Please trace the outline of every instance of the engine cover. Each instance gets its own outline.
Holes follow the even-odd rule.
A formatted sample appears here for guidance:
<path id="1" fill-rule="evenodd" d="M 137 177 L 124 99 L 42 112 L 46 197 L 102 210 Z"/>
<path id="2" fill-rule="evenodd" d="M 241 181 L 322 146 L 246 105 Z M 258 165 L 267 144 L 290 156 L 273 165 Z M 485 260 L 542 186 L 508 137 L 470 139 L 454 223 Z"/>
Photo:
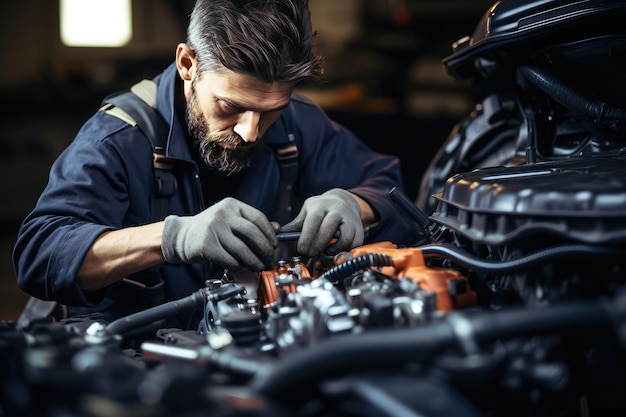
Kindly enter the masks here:
<path id="1" fill-rule="evenodd" d="M 534 235 L 554 235 L 577 241 L 594 244 L 610 244 L 626 242 L 626 156 L 613 157 L 593 157 L 544 162 L 521 166 L 485 168 L 455 175 L 448 180 L 442 192 L 434 195 L 438 202 L 436 211 L 432 214 L 431 219 L 465 236 L 475 242 L 490 245 L 502 245 L 523 237 Z"/>

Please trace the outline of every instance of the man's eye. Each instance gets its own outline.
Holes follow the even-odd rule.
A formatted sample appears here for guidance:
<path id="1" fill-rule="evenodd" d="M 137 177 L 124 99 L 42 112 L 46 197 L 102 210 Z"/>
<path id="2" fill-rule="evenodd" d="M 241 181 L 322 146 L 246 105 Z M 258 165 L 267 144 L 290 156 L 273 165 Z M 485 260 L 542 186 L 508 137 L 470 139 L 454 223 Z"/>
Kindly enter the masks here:
<path id="1" fill-rule="evenodd" d="M 236 106 L 233 104 L 223 100 L 219 100 L 220 106 L 223 110 L 232 111 L 238 111 L 241 109 L 237 106 Z"/>
<path id="2" fill-rule="evenodd" d="M 219 111 L 223 112 L 232 111 L 233 107 L 231 104 L 225 101 L 216 98 L 215 101 L 216 107 Z"/>

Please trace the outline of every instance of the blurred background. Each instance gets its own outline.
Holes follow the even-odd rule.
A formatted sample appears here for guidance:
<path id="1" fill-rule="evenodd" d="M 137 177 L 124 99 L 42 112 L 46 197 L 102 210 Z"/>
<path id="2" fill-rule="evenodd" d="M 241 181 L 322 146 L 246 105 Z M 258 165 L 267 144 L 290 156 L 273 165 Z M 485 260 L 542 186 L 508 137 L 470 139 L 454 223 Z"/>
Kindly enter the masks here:
<path id="1" fill-rule="evenodd" d="M 0 320 L 16 320 L 27 297 L 17 286 L 11 259 L 11 252 L 20 223 L 32 208 L 46 183 L 48 170 L 56 157 L 71 141 L 84 120 L 96 111 L 102 98 L 113 91 L 127 88 L 140 79 L 153 77 L 173 61 L 176 44 L 185 40 L 185 29 L 194 0 L 4 0 L 0 4 L 0 186 L 2 202 L 0 206 Z M 332 118 L 347 126 L 376 151 L 400 156 L 407 195 L 415 200 L 422 173 L 432 156 L 458 120 L 471 110 L 473 101 L 470 91 L 447 75 L 440 60 L 450 54 L 452 42 L 472 33 L 477 22 L 496 0 L 310 0 L 314 27 L 318 32 L 318 46 L 325 59 L 325 83 L 302 86 L 301 90 L 324 108 Z M 102 34 L 107 35 L 102 46 L 88 46 L 102 41 Z"/>

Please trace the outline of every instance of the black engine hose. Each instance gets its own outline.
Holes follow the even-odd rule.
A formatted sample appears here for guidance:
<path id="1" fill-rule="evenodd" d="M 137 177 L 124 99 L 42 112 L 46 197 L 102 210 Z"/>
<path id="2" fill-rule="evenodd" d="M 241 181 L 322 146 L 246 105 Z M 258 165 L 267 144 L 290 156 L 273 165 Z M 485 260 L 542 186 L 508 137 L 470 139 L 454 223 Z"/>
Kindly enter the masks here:
<path id="1" fill-rule="evenodd" d="M 356 335 L 341 335 L 316 344 L 310 349 L 295 352 L 272 366 L 265 368 L 251 380 L 250 388 L 265 396 L 296 401 L 303 395 L 309 395 L 321 381 L 360 372 L 389 371 L 410 363 L 420 363 L 448 349 L 462 349 L 464 340 L 469 337 L 478 344 L 511 338 L 559 334 L 586 338 L 600 334 L 615 334 L 614 312 L 624 308 L 615 303 L 606 305 L 596 302 L 578 302 L 570 304 L 531 309 L 519 307 L 493 312 L 475 313 L 468 315 L 461 313 L 449 313 L 459 319 L 433 322 L 413 328 L 405 328 L 373 330 Z"/>
<path id="2" fill-rule="evenodd" d="M 450 244 L 442 244 L 425 245 L 420 247 L 425 257 L 434 256 L 443 257 L 458 265 L 473 271 L 491 274 L 507 274 L 521 271 L 528 268 L 543 264 L 558 258 L 577 256 L 609 256 L 624 255 L 626 252 L 622 249 L 617 249 L 580 244 L 566 244 L 538 250 L 530 253 L 520 258 L 504 261 L 492 261 L 486 260 Z"/>
<path id="3" fill-rule="evenodd" d="M 174 316 L 187 308 L 195 308 L 203 306 L 207 291 L 201 290 L 195 292 L 190 295 L 180 299 L 171 301 L 118 319 L 111 322 L 105 327 L 105 331 L 109 333 L 122 336 L 130 331 L 149 324 L 161 319 Z"/>
<path id="4" fill-rule="evenodd" d="M 393 262 L 392 257 L 388 255 L 377 253 L 368 253 L 349 260 L 333 267 L 320 276 L 319 278 L 328 280 L 330 282 L 336 282 L 348 277 L 352 274 L 361 270 L 374 266 L 392 266 Z"/>
<path id="5" fill-rule="evenodd" d="M 517 71 L 521 76 L 532 84 L 540 89 L 562 105 L 586 118 L 590 119 L 595 122 L 613 122 L 615 121 L 626 122 L 626 111 L 612 107 L 606 103 L 597 100 L 591 99 L 580 92 L 572 88 L 562 81 L 546 70 L 528 66 L 520 66 Z"/>

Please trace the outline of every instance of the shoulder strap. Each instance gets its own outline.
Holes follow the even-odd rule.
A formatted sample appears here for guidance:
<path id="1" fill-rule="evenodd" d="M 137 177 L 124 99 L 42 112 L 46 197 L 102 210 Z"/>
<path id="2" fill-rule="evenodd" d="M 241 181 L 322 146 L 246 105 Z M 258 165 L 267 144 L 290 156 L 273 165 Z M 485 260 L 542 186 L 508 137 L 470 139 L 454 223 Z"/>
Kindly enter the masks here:
<path id="1" fill-rule="evenodd" d="M 294 189 L 298 175 L 300 154 L 293 118 L 287 117 L 287 142 L 270 145 L 275 154 L 280 172 L 280 185 L 276 207 L 280 207 L 280 211 L 274 214 L 275 220 L 282 225 L 287 224 L 294 216 L 296 212 L 295 203 Z"/>
<path id="2" fill-rule="evenodd" d="M 281 226 L 286 224 L 292 220 L 298 212 L 301 202 L 297 201 L 294 188 L 297 180 L 299 167 L 299 150 L 296 138 L 295 133 L 287 133 L 288 142 L 279 144 L 274 144 L 270 145 L 274 152 L 279 167 L 280 173 L 279 191 L 276 203 L 276 209 L 273 215 L 273 220 L 279 223 Z M 289 259 L 290 255 L 294 253 L 295 249 L 292 242 L 280 242 L 278 249 L 278 255 L 279 259 Z M 295 132 L 290 126 L 289 132 Z"/>
<path id="3" fill-rule="evenodd" d="M 100 110 L 120 119 L 133 126 L 138 126 L 151 142 L 153 150 L 154 181 L 153 188 L 152 216 L 155 221 L 161 220 L 170 212 L 169 199 L 175 192 L 177 188 L 177 182 L 172 170 L 174 165 L 173 160 L 166 157 L 166 149 L 169 132 L 169 126 L 156 110 L 157 85 L 151 80 L 143 80 L 133 86 L 130 90 L 108 96 L 104 101 Z"/>
<path id="4" fill-rule="evenodd" d="M 279 224 L 283 225 L 287 223 L 293 218 L 294 212 L 294 188 L 298 174 L 299 164 L 299 150 L 296 142 L 294 133 L 288 133 L 289 142 L 287 143 L 272 145 L 280 171 L 280 185 L 278 199 L 276 207 L 278 208 L 275 214 L 275 219 Z"/>

